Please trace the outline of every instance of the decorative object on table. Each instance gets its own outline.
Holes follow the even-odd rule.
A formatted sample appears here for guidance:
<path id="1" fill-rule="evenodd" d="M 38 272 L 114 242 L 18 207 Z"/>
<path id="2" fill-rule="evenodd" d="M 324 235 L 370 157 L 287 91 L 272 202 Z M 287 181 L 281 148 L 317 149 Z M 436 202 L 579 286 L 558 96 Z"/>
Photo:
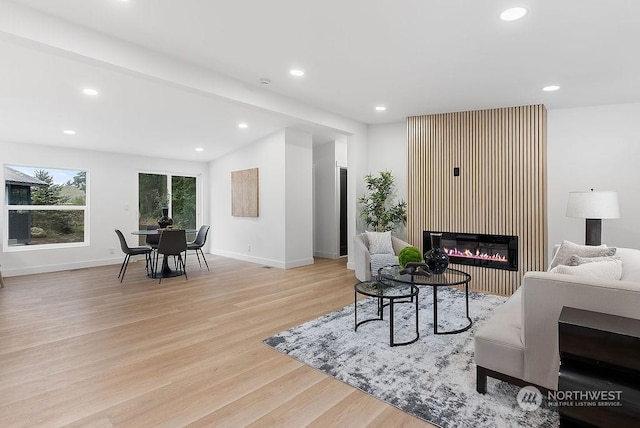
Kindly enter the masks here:
<path id="1" fill-rule="evenodd" d="M 589 191 L 584 191 L 570 192 L 567 205 L 566 217 L 581 218 L 586 219 L 585 238 L 585 244 L 596 246 L 601 244 L 601 229 L 602 219 L 614 219 L 620 217 L 619 209 L 618 194 L 614 191 L 595 191 L 592 189 Z"/>
<path id="2" fill-rule="evenodd" d="M 449 262 L 449 258 L 445 251 L 442 249 L 441 244 L 442 233 L 431 233 L 431 249 L 424 253 L 424 258 L 425 262 L 433 274 L 442 274 L 446 269 Z"/>
<path id="3" fill-rule="evenodd" d="M 401 276 L 406 274 L 413 275 L 419 275 L 428 276 L 433 275 L 429 268 L 427 264 L 422 262 L 408 262 L 405 267 L 398 271 Z"/>
<path id="4" fill-rule="evenodd" d="M 173 220 L 169 217 L 168 216 L 168 208 L 162 208 L 162 215 L 158 220 L 158 224 L 161 229 L 163 229 L 173 224 Z"/>
<path id="5" fill-rule="evenodd" d="M 380 232 L 387 231 L 391 231 L 406 223 L 407 216 L 406 207 L 406 202 L 401 200 L 393 205 L 392 198 L 395 192 L 393 174 L 389 171 L 380 171 L 379 176 L 365 175 L 365 181 L 367 190 L 366 194 L 358 199 L 358 203 L 361 204 L 361 217 L 369 229 Z"/>
<path id="6" fill-rule="evenodd" d="M 489 384 L 490 394 L 482 395 L 475 391 L 475 375 L 473 339 L 476 329 L 506 300 L 502 296 L 470 292 L 469 301 L 474 318 L 474 326 L 464 334 L 450 335 L 434 335 L 432 318 L 421 314 L 429 314 L 434 310 L 429 288 L 421 288 L 419 306 L 421 339 L 411 345 L 402 347 L 389 347 L 389 326 L 382 322 L 373 322 L 365 328 L 353 329 L 354 308 L 352 304 L 266 339 L 265 344 L 293 358 L 416 417 L 441 427 L 558 427 L 558 409 L 547 407 L 546 403 L 537 411 L 527 411 L 520 408 L 516 398 L 520 387 L 491 380 Z M 438 292 L 438 305 L 445 317 L 439 318 L 439 326 L 444 329 L 458 328 L 464 324 L 464 291 L 445 287 Z M 395 329 L 398 340 L 410 339 L 414 330 L 413 304 L 402 304 L 395 307 Z M 358 310 L 358 315 L 376 317 L 377 305 L 367 305 Z M 389 307 L 384 307 L 384 318 L 388 319 Z"/>
<path id="7" fill-rule="evenodd" d="M 251 169 L 241 170 L 231 172 L 232 216 L 245 217 L 259 217 L 259 193 L 258 168 Z"/>
<path id="8" fill-rule="evenodd" d="M 423 258 L 421 251 L 417 248 L 413 246 L 409 246 L 404 248 L 399 252 L 398 257 L 398 261 L 401 267 L 405 268 L 408 262 L 413 262 L 417 263 L 422 262 Z"/>

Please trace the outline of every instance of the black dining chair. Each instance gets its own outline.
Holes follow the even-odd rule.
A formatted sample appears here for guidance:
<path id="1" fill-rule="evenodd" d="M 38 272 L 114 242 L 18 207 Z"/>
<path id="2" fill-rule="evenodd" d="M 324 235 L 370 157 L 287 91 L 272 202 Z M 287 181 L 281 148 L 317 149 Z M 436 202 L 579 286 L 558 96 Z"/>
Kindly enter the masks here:
<path id="1" fill-rule="evenodd" d="M 200 255 L 202 255 L 202 258 L 205 263 L 207 270 L 210 270 L 206 259 L 202 249 L 206 242 L 206 241 L 210 227 L 210 225 L 202 225 L 200 228 L 194 241 L 188 243 L 187 248 L 189 250 L 194 250 L 198 259 L 199 265 L 201 267 Z"/>
<path id="2" fill-rule="evenodd" d="M 151 234 L 145 235 L 145 245 L 146 245 L 154 250 L 156 250 L 158 246 L 160 235 L 159 233 L 155 234 Z M 159 226 L 146 226 L 146 230 L 157 230 Z"/>
<path id="3" fill-rule="evenodd" d="M 188 279 L 186 269 L 185 259 L 181 256 L 184 251 L 186 259 L 187 248 L 186 233 L 184 229 L 167 229 L 161 232 L 155 258 L 154 269 L 154 273 L 158 264 L 158 258 L 161 253 L 163 256 L 163 270 L 168 267 L 167 257 L 172 256 L 177 257 L 176 269 L 181 269 L 186 279 Z M 162 271 L 159 276 L 160 278 L 159 283 L 161 283 L 162 277 Z"/>
<path id="4" fill-rule="evenodd" d="M 145 255 L 145 270 L 148 272 L 152 261 L 151 256 L 152 249 L 146 246 L 136 247 L 129 247 L 121 231 L 117 229 L 115 231 L 120 241 L 121 248 L 124 254 L 125 254 L 125 258 L 122 264 L 118 276 L 122 284 L 130 258 L 135 255 Z"/>

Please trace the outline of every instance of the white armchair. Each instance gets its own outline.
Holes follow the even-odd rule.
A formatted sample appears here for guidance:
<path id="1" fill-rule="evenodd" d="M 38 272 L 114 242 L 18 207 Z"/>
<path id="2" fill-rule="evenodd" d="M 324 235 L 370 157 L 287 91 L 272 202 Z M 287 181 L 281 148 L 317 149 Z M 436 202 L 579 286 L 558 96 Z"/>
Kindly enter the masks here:
<path id="1" fill-rule="evenodd" d="M 372 271 L 372 256 L 369 251 L 368 239 L 365 233 L 357 234 L 353 237 L 354 246 L 354 255 L 355 275 L 358 280 L 363 281 L 369 281 L 373 278 Z M 374 255 L 374 259 L 378 256 L 386 256 L 385 261 L 381 264 L 397 264 L 398 262 L 397 256 L 402 249 L 410 245 L 410 244 L 393 236 L 391 237 L 394 253 L 393 255 L 389 254 Z"/>

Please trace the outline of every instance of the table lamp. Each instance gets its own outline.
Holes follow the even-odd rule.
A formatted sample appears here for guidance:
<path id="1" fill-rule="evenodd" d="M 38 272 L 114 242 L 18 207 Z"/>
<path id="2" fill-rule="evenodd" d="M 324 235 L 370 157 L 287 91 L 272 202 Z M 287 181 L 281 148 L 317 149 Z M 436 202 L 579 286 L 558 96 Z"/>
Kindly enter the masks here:
<path id="1" fill-rule="evenodd" d="M 566 214 L 567 217 L 580 218 L 586 219 L 586 231 L 585 244 L 597 246 L 601 244 L 601 220 L 619 218 L 619 213 L 618 194 L 614 191 L 594 191 L 586 191 L 570 192 L 569 195 Z"/>

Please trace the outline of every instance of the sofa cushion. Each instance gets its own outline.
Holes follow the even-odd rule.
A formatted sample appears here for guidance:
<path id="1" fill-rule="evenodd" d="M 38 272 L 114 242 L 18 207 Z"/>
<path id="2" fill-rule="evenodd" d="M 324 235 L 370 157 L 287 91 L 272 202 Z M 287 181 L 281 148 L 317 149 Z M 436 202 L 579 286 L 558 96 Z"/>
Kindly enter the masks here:
<path id="1" fill-rule="evenodd" d="M 586 278 L 609 280 L 620 280 L 622 275 L 622 260 L 613 260 L 587 263 L 576 266 L 559 265 L 552 269 L 549 273 L 558 273 L 578 276 Z"/>
<path id="2" fill-rule="evenodd" d="M 616 252 L 616 248 L 609 248 L 604 245 L 598 246 L 594 246 L 580 245 L 566 240 L 563 241 L 555 255 L 549 267 L 549 271 L 559 265 L 567 265 L 572 255 L 576 255 L 582 257 L 592 257 L 613 256 Z"/>
<path id="3" fill-rule="evenodd" d="M 521 292 L 519 288 L 505 303 L 494 311 L 491 316 L 478 330 L 474 337 L 475 353 L 475 360 L 477 365 L 482 367 L 518 378 L 524 378 L 524 346 L 521 333 L 522 327 L 522 311 Z"/>
<path id="4" fill-rule="evenodd" d="M 386 232 L 371 232 L 367 231 L 366 233 L 368 240 L 369 245 L 368 245 L 370 254 L 394 254 L 390 231 Z"/>
<path id="5" fill-rule="evenodd" d="M 621 258 L 622 262 L 622 275 L 621 279 L 627 281 L 640 282 L 640 250 L 636 249 L 623 248 L 619 248 L 616 254 Z"/>
<path id="6" fill-rule="evenodd" d="M 398 257 L 392 254 L 371 254 L 371 267 L 372 277 L 377 277 L 378 271 L 381 268 L 390 265 L 398 265 Z"/>

